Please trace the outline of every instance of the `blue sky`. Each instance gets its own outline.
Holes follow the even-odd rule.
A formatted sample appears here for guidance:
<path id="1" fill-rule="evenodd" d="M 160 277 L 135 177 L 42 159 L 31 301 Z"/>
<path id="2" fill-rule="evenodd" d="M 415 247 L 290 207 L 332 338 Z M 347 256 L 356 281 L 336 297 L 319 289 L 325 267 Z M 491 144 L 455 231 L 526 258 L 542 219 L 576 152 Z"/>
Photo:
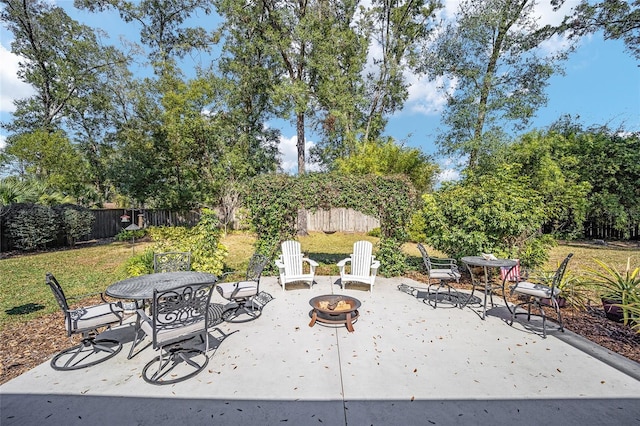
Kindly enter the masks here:
<path id="1" fill-rule="evenodd" d="M 567 113 L 580 118 L 580 122 L 587 126 L 608 124 L 612 129 L 621 126 L 628 131 L 640 131 L 640 63 L 624 47 L 623 42 L 616 40 L 604 40 L 600 32 L 582 40 L 578 49 L 565 64 L 566 75 L 555 76 L 550 80 L 547 92 L 549 99 L 548 105 L 538 111 L 529 129 L 546 127 Z M 434 85 L 415 75 L 407 75 L 411 83 L 409 98 L 403 109 L 390 118 L 386 133 L 408 146 L 419 148 L 429 154 L 435 154 L 437 148 L 434 141 L 440 126 L 440 114 L 444 105 L 442 96 L 434 89 Z M 18 81 L 16 75 L 18 58 L 10 53 L 11 34 L 2 26 L 0 35 L 0 121 L 11 120 L 12 100 L 30 95 L 30 88 Z M 65 8 L 72 17 L 91 26 L 103 28 L 110 36 L 110 42 L 117 44 L 119 35 L 125 35 L 138 42 L 138 28 L 131 24 L 125 25 L 115 13 L 104 15 L 75 11 L 71 0 L 58 0 L 57 4 Z M 282 130 L 281 149 L 285 171 L 296 171 L 295 127 L 281 120 L 273 120 L 268 125 Z M 555 22 L 559 19 L 544 2 L 537 8 L 542 22 Z M 443 178 L 456 177 L 452 166 L 456 159 L 438 158 L 445 171 Z M 447 0 L 444 15 L 450 16 L 460 0 Z M 6 133 L 0 129 L 0 147 L 4 145 Z M 315 138 L 311 135 L 307 138 L 309 146 L 313 144 Z M 212 26 L 214 20 L 207 18 Z M 563 40 L 554 40 L 560 45 Z M 568 1 L 566 6 L 570 7 L 572 2 Z"/>

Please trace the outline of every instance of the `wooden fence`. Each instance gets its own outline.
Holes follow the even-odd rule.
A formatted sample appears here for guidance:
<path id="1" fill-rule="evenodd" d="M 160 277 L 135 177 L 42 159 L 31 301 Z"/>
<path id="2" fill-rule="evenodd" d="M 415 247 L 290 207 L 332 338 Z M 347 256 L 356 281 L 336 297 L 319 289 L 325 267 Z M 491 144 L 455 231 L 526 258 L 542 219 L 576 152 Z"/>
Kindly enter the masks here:
<path id="1" fill-rule="evenodd" d="M 329 210 L 307 211 L 307 230 L 312 231 L 316 231 L 333 232 L 337 231 L 350 232 L 367 232 L 375 228 L 380 227 L 380 221 L 376 218 L 370 217 L 352 209 L 340 208 L 336 208 Z"/>
<path id="2" fill-rule="evenodd" d="M 133 222 L 140 227 L 149 226 L 193 226 L 199 221 L 200 215 L 199 211 L 193 211 L 179 212 L 164 210 L 156 210 L 106 209 L 91 210 L 95 216 L 92 232 L 86 237 L 89 240 L 113 237 Z M 124 215 L 128 216 L 127 221 L 122 220 Z"/>
<path id="3" fill-rule="evenodd" d="M 192 226 L 196 224 L 200 217 L 199 211 L 193 211 L 179 212 L 163 210 L 97 209 L 91 211 L 95 216 L 92 232 L 80 241 L 86 241 L 113 237 L 133 222 L 140 227 L 149 226 Z M 311 231 L 338 232 L 368 232 L 381 225 L 378 219 L 351 209 L 339 208 L 328 210 L 306 211 L 307 229 Z M 584 239 L 623 240 L 640 240 L 640 225 L 636 224 L 630 227 L 626 233 L 615 230 L 609 225 L 586 223 L 584 230 Z M 0 251 L 13 250 L 7 236 L 7 224 L 4 217 L 0 216 Z M 240 223 L 246 223 L 238 218 L 232 220 L 231 229 L 240 229 Z M 123 222 L 122 215 L 128 215 L 129 222 Z"/>

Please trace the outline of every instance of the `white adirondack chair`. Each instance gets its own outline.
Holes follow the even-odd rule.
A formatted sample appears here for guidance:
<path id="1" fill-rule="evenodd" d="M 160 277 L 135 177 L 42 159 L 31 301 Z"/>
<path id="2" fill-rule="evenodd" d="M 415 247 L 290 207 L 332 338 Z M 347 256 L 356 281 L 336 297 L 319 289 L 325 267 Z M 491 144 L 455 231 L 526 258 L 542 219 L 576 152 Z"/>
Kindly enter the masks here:
<path id="1" fill-rule="evenodd" d="M 340 270 L 341 280 L 341 285 L 344 290 L 345 282 L 358 282 L 370 285 L 370 291 L 372 291 L 374 283 L 380 263 L 372 254 L 372 243 L 368 241 L 357 241 L 354 245 L 353 252 L 350 257 L 342 260 L 337 264 Z M 350 273 L 346 273 L 346 264 L 351 263 Z"/>
<path id="2" fill-rule="evenodd" d="M 287 283 L 298 282 L 308 282 L 311 290 L 315 273 L 315 269 L 318 265 L 318 263 L 308 258 L 301 252 L 300 243 L 296 241 L 290 240 L 282 242 L 281 246 L 282 252 L 280 256 L 275 262 L 279 269 L 280 283 L 284 291 Z M 309 263 L 309 273 L 304 273 L 303 262 Z"/>

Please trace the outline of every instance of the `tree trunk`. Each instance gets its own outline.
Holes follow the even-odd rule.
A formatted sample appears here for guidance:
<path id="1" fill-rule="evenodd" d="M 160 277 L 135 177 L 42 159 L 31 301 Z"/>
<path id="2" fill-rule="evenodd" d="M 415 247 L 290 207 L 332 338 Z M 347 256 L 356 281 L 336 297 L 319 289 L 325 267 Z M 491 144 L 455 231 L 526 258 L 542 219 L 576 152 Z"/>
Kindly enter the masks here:
<path id="1" fill-rule="evenodd" d="M 305 116 L 303 112 L 297 114 L 296 126 L 297 130 L 297 148 L 298 170 L 298 175 L 301 175 L 305 173 Z"/>
<path id="2" fill-rule="evenodd" d="M 304 113 L 297 113 L 297 143 L 298 165 L 298 175 L 300 176 L 305 173 L 305 118 Z M 308 235 L 306 211 L 304 207 L 298 208 L 298 235 Z"/>

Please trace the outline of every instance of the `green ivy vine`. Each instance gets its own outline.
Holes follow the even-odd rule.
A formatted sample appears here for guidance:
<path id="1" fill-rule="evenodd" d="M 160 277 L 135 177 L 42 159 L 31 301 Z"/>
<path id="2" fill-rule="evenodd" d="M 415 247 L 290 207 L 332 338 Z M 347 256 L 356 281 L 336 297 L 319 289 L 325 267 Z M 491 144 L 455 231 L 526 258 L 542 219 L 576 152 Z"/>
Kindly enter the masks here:
<path id="1" fill-rule="evenodd" d="M 398 275 L 405 271 L 405 258 L 401 254 L 401 245 L 407 241 L 407 227 L 410 222 L 412 214 L 416 211 L 418 199 L 416 191 L 408 179 L 403 176 L 381 176 L 373 175 L 359 176 L 330 173 L 310 173 L 300 176 L 293 176 L 282 174 L 261 175 L 253 179 L 247 187 L 244 199 L 250 213 L 250 220 L 258 236 L 256 243 L 256 251 L 274 259 L 282 241 L 294 239 L 297 233 L 297 213 L 300 208 L 311 210 L 337 208 L 350 208 L 380 219 L 380 249 L 375 256 L 381 261 L 380 273 L 387 276 Z"/>

